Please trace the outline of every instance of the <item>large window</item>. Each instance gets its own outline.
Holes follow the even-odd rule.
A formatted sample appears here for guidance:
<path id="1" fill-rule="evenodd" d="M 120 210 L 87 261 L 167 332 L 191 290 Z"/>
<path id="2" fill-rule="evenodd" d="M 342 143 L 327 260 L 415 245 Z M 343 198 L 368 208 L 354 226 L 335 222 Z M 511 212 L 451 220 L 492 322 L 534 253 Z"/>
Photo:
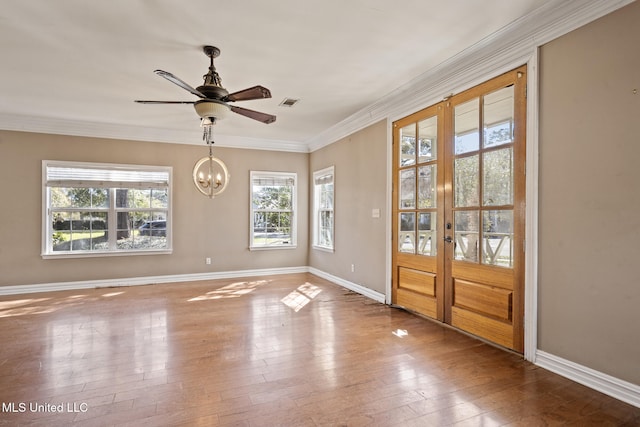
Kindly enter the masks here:
<path id="1" fill-rule="evenodd" d="M 52 161 L 43 161 L 43 196 L 44 216 L 42 256 L 89 256 L 128 253 L 171 252 L 170 194 L 171 182 L 171 167 L 159 167 L 71 162 Z"/>
<path id="2" fill-rule="evenodd" d="M 334 247 L 334 167 L 333 166 L 314 172 L 313 176 L 314 182 L 313 194 L 314 198 L 313 217 L 313 247 L 320 249 L 333 251 Z"/>
<path id="3" fill-rule="evenodd" d="M 291 248 L 296 246 L 296 195 L 297 173 L 251 171 L 251 216 L 250 249 Z"/>

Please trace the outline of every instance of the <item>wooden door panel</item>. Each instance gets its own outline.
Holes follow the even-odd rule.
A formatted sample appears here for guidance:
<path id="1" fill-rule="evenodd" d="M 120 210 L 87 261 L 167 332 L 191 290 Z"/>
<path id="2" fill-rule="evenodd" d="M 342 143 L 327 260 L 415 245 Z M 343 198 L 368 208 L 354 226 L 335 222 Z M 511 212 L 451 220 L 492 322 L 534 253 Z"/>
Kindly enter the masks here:
<path id="1" fill-rule="evenodd" d="M 399 277 L 398 288 L 408 290 L 428 296 L 432 297 L 436 297 L 435 288 L 435 275 L 427 272 L 401 267 L 399 267 Z"/>
<path id="2" fill-rule="evenodd" d="M 437 300 L 433 297 L 403 289 L 398 289 L 396 295 L 396 304 L 407 309 L 429 317 L 436 318 L 437 316 Z"/>
<path id="3" fill-rule="evenodd" d="M 437 274 L 437 259 L 434 257 L 430 257 L 418 256 L 407 254 L 397 254 L 398 265 L 400 266 L 430 273 Z"/>
<path id="4" fill-rule="evenodd" d="M 508 348 L 514 348 L 514 332 L 512 324 L 487 317 L 460 307 L 452 307 L 452 318 L 451 325 L 458 328 Z"/>
<path id="5" fill-rule="evenodd" d="M 512 291 L 507 290 L 488 285 L 461 280 L 456 278 L 453 283 L 454 291 L 453 306 L 469 310 L 507 322 L 511 322 L 512 318 Z"/>
<path id="6" fill-rule="evenodd" d="M 398 305 L 414 311 L 423 315 L 436 318 L 437 314 L 436 283 L 436 275 L 431 273 L 404 267 L 399 267 L 397 273 L 397 286 L 395 294 L 395 303 Z"/>
<path id="7" fill-rule="evenodd" d="M 451 275 L 455 278 L 472 282 L 483 283 L 509 290 L 513 290 L 514 276 L 514 269 L 509 269 L 497 268 L 484 265 L 459 262 L 453 261 L 451 268 Z"/>

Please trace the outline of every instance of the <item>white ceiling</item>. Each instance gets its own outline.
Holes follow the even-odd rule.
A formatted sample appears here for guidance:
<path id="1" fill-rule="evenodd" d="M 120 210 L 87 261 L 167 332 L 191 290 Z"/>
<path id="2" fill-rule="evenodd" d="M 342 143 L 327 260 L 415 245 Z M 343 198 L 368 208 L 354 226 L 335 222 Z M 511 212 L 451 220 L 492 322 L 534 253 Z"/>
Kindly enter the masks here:
<path id="1" fill-rule="evenodd" d="M 279 141 L 303 145 L 316 135 L 337 124 L 519 18 L 526 15 L 550 0 L 404 0 L 392 2 L 388 0 L 120 0 L 98 1 L 76 0 L 0 0 L 0 129 L 5 121 L 19 122 L 22 130 L 38 129 L 38 121 L 69 127 L 91 125 L 93 129 L 120 127 L 130 139 L 145 139 L 145 133 L 176 135 L 200 135 L 198 116 L 190 105 L 145 105 L 133 103 L 133 99 L 194 101 L 194 96 L 153 73 L 156 68 L 171 72 L 194 87 L 201 85 L 209 60 L 202 52 L 202 46 L 209 43 L 222 49 L 214 63 L 229 93 L 259 84 L 270 89 L 274 98 L 242 102 L 236 105 L 277 115 L 277 122 L 267 125 L 235 114 L 216 125 L 216 137 L 244 138 L 258 144 Z M 301 99 L 292 109 L 277 105 L 285 98 Z M 172 142 L 202 143 L 196 138 L 192 141 L 177 140 Z"/>

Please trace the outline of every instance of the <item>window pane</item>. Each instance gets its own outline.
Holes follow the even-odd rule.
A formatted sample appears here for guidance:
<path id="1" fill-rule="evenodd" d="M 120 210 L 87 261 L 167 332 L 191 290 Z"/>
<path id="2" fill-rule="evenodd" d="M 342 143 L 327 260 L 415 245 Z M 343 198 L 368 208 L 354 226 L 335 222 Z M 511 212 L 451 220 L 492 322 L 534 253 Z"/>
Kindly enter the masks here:
<path id="1" fill-rule="evenodd" d="M 133 212 L 117 212 L 117 236 L 116 245 L 119 250 L 135 249 L 163 249 L 167 247 L 167 221 L 164 212 L 135 211 Z"/>
<path id="2" fill-rule="evenodd" d="M 437 116 L 434 116 L 418 123 L 418 130 L 419 134 L 418 145 L 418 162 L 421 163 L 437 159 Z"/>
<path id="3" fill-rule="evenodd" d="M 482 255 L 482 263 L 487 264 L 508 267 L 513 267 L 513 212 L 509 210 L 495 210 L 493 211 L 487 211 L 483 212 L 483 232 Z"/>
<path id="4" fill-rule="evenodd" d="M 455 228 L 455 252 L 454 256 L 456 260 L 461 260 L 474 262 L 478 262 L 478 249 L 479 227 L 479 211 L 456 211 L 454 216 Z"/>
<path id="5" fill-rule="evenodd" d="M 152 189 L 150 196 L 151 203 L 151 208 L 164 208 L 164 209 L 168 208 L 168 189 Z"/>
<path id="6" fill-rule="evenodd" d="M 415 208 L 415 192 L 416 188 L 415 173 L 416 172 L 414 168 L 409 169 L 400 171 L 400 190 L 399 195 L 400 199 L 399 201 L 400 209 L 408 209 Z"/>
<path id="7" fill-rule="evenodd" d="M 418 214 L 418 254 L 424 255 L 435 256 L 437 253 L 436 212 L 423 212 Z"/>
<path id="8" fill-rule="evenodd" d="M 436 180 L 437 182 L 436 174 L 437 168 L 435 164 L 433 165 L 418 167 L 418 208 L 421 209 L 436 207 Z"/>
<path id="9" fill-rule="evenodd" d="M 333 247 L 333 211 L 319 211 L 319 224 L 318 245 L 326 247 Z"/>
<path id="10" fill-rule="evenodd" d="M 513 205 L 513 147 L 483 153 L 483 204 L 486 206 L 492 206 Z"/>
<path id="11" fill-rule="evenodd" d="M 454 110 L 455 131 L 454 150 L 454 154 L 461 154 L 479 150 L 480 145 L 479 130 L 479 119 L 480 115 L 479 106 L 479 97 L 472 100 L 456 106 Z"/>
<path id="12" fill-rule="evenodd" d="M 107 189 L 93 188 L 70 188 L 52 187 L 50 189 L 51 205 L 52 208 L 66 208 L 70 207 L 75 208 L 108 208 L 109 204 L 109 194 Z"/>
<path id="13" fill-rule="evenodd" d="M 254 209 L 263 210 L 276 210 L 280 209 L 287 210 L 292 210 L 292 187 L 286 186 L 254 186 L 253 191 L 253 199 Z"/>
<path id="14" fill-rule="evenodd" d="M 56 212 L 52 225 L 52 238 L 51 245 L 54 251 L 87 251 L 93 249 L 100 244 L 106 242 L 107 236 L 107 212 Z"/>
<path id="15" fill-rule="evenodd" d="M 320 194 L 319 209 L 333 209 L 333 194 L 334 196 L 333 188 L 333 184 L 324 185 L 320 186 Z"/>
<path id="16" fill-rule="evenodd" d="M 253 245 L 265 246 L 286 245 L 291 244 L 291 228 L 292 212 L 255 212 L 254 216 Z"/>
<path id="17" fill-rule="evenodd" d="M 490 147 L 512 142 L 513 140 L 513 125 L 514 103 L 514 89 L 512 85 L 489 94 L 485 95 L 483 103 L 484 109 L 484 147 Z"/>
<path id="18" fill-rule="evenodd" d="M 399 218 L 400 225 L 399 227 L 400 231 L 399 235 L 398 244 L 399 245 L 398 249 L 400 252 L 411 253 L 415 253 L 415 213 L 400 213 Z"/>
<path id="19" fill-rule="evenodd" d="M 478 206 L 479 198 L 479 157 L 477 154 L 472 156 L 455 159 L 454 166 L 454 202 L 456 207 L 465 207 Z"/>
<path id="20" fill-rule="evenodd" d="M 414 122 L 413 124 L 403 127 L 400 131 L 400 166 L 406 166 L 411 165 L 416 163 L 416 127 Z"/>

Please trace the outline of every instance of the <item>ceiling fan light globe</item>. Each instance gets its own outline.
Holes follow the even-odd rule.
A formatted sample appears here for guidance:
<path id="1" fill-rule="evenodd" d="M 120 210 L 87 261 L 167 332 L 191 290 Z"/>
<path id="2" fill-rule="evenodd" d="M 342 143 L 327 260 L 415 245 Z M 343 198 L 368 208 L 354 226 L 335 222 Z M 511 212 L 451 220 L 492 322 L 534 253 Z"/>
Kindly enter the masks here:
<path id="1" fill-rule="evenodd" d="M 198 115 L 203 119 L 214 118 L 218 120 L 224 119 L 228 114 L 230 110 L 228 106 L 221 102 L 213 100 L 202 100 L 195 102 L 194 107 Z"/>

